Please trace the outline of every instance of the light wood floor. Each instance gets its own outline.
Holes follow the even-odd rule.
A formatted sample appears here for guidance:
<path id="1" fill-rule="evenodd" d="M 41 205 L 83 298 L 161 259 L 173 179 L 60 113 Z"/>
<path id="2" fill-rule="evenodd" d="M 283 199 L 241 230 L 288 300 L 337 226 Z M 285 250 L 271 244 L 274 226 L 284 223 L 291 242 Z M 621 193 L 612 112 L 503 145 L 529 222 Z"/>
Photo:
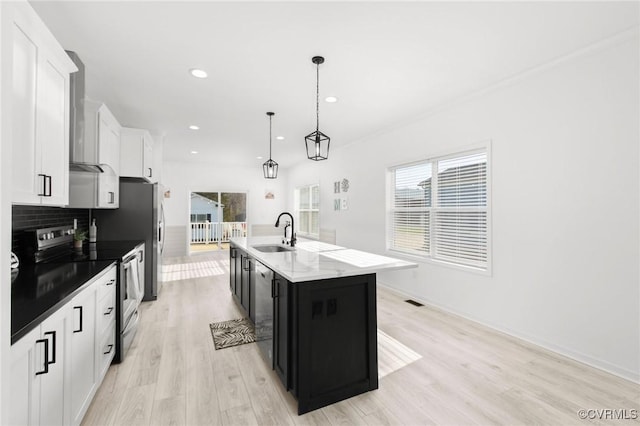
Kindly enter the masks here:
<path id="1" fill-rule="evenodd" d="M 165 282 L 158 301 L 143 303 L 141 327 L 127 358 L 122 364 L 111 367 L 84 420 L 84 425 L 243 425 L 247 424 L 270 425 L 318 424 L 323 425 L 370 424 L 412 425 L 577 424 L 640 424 L 639 420 L 581 420 L 577 410 L 625 410 L 616 412 L 631 418 L 640 408 L 640 386 L 452 315 L 427 307 L 413 307 L 393 293 L 380 288 L 378 294 L 378 326 L 382 331 L 421 355 L 420 359 L 382 378 L 379 389 L 297 417 L 295 399 L 284 391 L 275 374 L 267 369 L 254 343 L 216 351 L 213 346 L 208 323 L 241 317 L 241 311 L 235 306 L 228 288 L 228 260 L 226 251 L 177 259 L 171 270 L 184 270 L 187 276 L 191 264 L 201 270 L 204 263 L 209 275 Z"/>

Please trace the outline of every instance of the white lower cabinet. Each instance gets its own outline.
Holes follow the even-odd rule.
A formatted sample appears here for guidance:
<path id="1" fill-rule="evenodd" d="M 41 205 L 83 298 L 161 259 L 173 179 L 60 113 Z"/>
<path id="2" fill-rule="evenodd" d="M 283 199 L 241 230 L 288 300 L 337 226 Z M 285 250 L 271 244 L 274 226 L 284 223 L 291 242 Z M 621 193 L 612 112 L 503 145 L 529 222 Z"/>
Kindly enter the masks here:
<path id="1" fill-rule="evenodd" d="M 33 330 L 12 345 L 11 350 L 11 405 L 9 409 L 9 425 L 79 425 L 87 410 L 114 356 L 114 349 L 109 352 L 109 345 L 115 344 L 115 295 L 116 269 L 115 265 L 94 279 L 91 283 Z"/>
<path id="2" fill-rule="evenodd" d="M 96 299 L 97 289 L 96 285 L 92 285 L 81 293 L 72 299 L 71 303 L 73 322 L 73 327 L 70 336 L 70 341 L 68 357 L 71 365 L 70 380 L 68 385 L 72 424 L 79 424 L 90 403 L 95 390 L 96 382 L 95 354 L 96 338 Z"/>
<path id="3" fill-rule="evenodd" d="M 116 336 L 115 332 L 116 326 L 116 299 L 115 288 L 116 276 L 114 271 L 113 276 L 107 280 L 103 280 L 101 285 L 98 289 L 97 295 L 98 303 L 98 308 L 96 318 L 97 325 L 96 330 L 95 370 L 97 381 L 101 382 L 105 375 L 115 355 L 115 342 Z"/>
<path id="4" fill-rule="evenodd" d="M 9 424 L 16 425 L 42 425 L 65 424 L 64 395 L 61 391 L 64 387 L 66 366 L 65 347 L 69 329 L 69 318 L 67 305 L 56 312 L 28 334 L 14 344 L 11 349 L 11 366 L 10 373 L 12 390 L 10 394 L 11 404 L 9 411 Z"/>

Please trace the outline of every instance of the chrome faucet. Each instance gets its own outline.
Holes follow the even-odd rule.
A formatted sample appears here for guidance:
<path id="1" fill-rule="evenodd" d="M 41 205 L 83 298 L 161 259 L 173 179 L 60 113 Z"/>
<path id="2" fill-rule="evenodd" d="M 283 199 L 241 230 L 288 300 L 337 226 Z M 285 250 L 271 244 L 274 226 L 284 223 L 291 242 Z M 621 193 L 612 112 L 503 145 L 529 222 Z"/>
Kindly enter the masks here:
<path id="1" fill-rule="evenodd" d="M 289 225 L 287 221 L 287 223 L 286 227 L 285 225 L 284 238 L 283 243 L 287 243 L 288 244 L 292 247 L 294 247 L 297 240 L 296 235 L 294 231 L 294 219 L 292 215 L 288 212 L 284 212 L 279 215 L 275 224 L 275 227 L 279 227 L 280 219 L 283 215 L 288 215 L 291 219 L 291 224 Z M 291 238 L 288 242 L 286 239 L 287 235 L 286 234 L 287 226 L 291 226 Z"/>

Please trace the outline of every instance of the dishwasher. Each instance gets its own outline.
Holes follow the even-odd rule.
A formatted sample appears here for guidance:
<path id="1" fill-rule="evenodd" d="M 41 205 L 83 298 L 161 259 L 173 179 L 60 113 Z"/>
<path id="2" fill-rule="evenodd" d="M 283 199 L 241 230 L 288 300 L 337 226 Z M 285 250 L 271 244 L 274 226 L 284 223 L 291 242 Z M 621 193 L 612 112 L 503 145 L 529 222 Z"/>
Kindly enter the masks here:
<path id="1" fill-rule="evenodd" d="M 274 275 L 273 277 L 273 271 L 268 268 L 259 262 L 255 261 L 255 313 L 255 329 L 256 341 L 260 349 L 260 351 L 270 367 L 273 368 L 273 301 L 272 292 Z"/>

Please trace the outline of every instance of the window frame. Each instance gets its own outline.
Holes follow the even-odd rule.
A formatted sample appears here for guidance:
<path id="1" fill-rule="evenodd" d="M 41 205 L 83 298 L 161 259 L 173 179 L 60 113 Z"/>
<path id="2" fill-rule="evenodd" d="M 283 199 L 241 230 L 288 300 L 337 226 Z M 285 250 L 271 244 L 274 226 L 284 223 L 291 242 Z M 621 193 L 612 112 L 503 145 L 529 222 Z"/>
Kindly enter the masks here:
<path id="1" fill-rule="evenodd" d="M 417 262 L 438 265 L 488 276 L 492 275 L 492 224 L 491 156 L 491 142 L 487 141 L 482 143 L 463 148 L 454 152 L 449 152 L 420 159 L 391 165 L 387 169 L 387 204 L 385 244 L 387 253 L 392 256 L 403 257 Z M 486 268 L 454 262 L 434 257 L 436 235 L 435 231 L 436 221 L 436 212 L 448 210 L 446 207 L 438 207 L 438 188 L 436 176 L 437 176 L 438 162 L 480 153 L 486 154 L 486 206 L 484 210 L 486 214 Z M 422 254 L 393 248 L 394 213 L 400 209 L 395 209 L 395 170 L 426 163 L 431 163 L 432 180 L 431 189 L 431 205 L 423 209 L 429 212 L 429 254 Z M 462 208 L 458 211 L 470 210 L 474 211 L 483 210 L 476 207 Z"/>
<path id="2" fill-rule="evenodd" d="M 295 188 L 294 193 L 294 210 L 296 218 L 296 222 L 297 226 L 295 231 L 297 235 L 312 239 L 319 239 L 320 229 L 320 194 L 319 183 L 315 183 L 313 184 L 302 185 Z M 318 222 L 318 233 L 302 232 L 301 224 L 302 222 L 300 218 L 301 213 L 309 213 L 309 224 L 311 224 L 311 217 L 313 212 L 317 212 Z M 308 189 L 309 199 L 309 208 L 301 209 L 300 196 L 303 189 Z M 318 199 L 317 208 L 313 209 L 313 189 L 317 187 L 318 189 Z"/>

